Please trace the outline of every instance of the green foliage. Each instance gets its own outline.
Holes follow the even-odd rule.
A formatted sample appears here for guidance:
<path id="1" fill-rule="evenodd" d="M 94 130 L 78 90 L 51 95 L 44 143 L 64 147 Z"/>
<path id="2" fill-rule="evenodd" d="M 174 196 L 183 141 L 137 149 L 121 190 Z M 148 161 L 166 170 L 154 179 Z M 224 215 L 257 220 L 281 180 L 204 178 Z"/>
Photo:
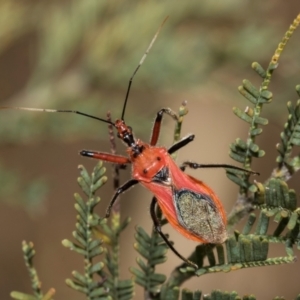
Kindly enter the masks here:
<path id="1" fill-rule="evenodd" d="M 132 299 L 134 291 L 134 284 L 133 280 L 129 279 L 121 280 L 119 277 L 120 258 L 119 237 L 121 233 L 127 226 L 130 221 L 130 218 L 125 219 L 125 221 L 121 223 L 119 221 L 119 217 L 115 213 L 112 217 L 111 227 L 104 223 L 100 224 L 100 229 L 96 229 L 94 232 L 96 236 L 100 237 L 109 245 L 111 249 L 106 249 L 105 256 L 103 261 L 108 270 L 101 269 L 97 274 L 102 277 L 103 282 L 103 286 L 107 289 L 107 294 L 111 296 L 112 299 L 118 299 L 123 300 Z"/>
<path id="2" fill-rule="evenodd" d="M 243 86 L 238 87 L 240 92 L 253 106 L 251 109 L 248 105 L 244 111 L 235 107 L 233 110 L 238 117 L 249 124 L 248 139 L 244 141 L 238 138 L 235 142 L 230 145 L 230 150 L 229 154 L 231 158 L 242 164 L 245 169 L 250 169 L 253 158 L 261 158 L 266 153 L 254 142 L 257 136 L 263 133 L 263 128 L 258 126 L 264 126 L 268 124 L 268 120 L 261 116 L 262 109 L 265 104 L 271 103 L 272 99 L 272 94 L 268 89 L 273 73 L 278 66 L 278 61 L 283 50 L 293 33 L 298 26 L 300 21 L 300 15 L 298 15 L 278 46 L 266 70 L 257 62 L 253 63 L 252 67 L 257 74 L 263 79 L 259 88 L 254 87 L 248 80 L 243 80 Z M 251 194 L 257 192 L 257 187 L 249 181 L 250 174 L 244 174 L 235 170 L 227 170 L 227 177 L 240 186 L 240 195 L 238 200 L 229 217 L 229 226 L 231 227 L 249 212 L 252 208 L 253 197 Z M 278 151 L 282 151 L 280 157 L 289 155 L 293 145 L 297 145 L 295 139 L 292 138 L 293 143 L 287 141 L 287 136 L 291 136 L 291 131 L 287 128 L 298 121 L 294 111 L 289 103 L 290 112 L 289 121 L 285 128 L 285 132 L 281 134 L 283 146 L 277 146 Z M 281 165 L 282 168 L 290 168 L 288 164 L 284 164 L 283 158 L 276 159 Z"/>
<path id="3" fill-rule="evenodd" d="M 101 271 L 104 266 L 102 262 L 95 263 L 95 258 L 103 253 L 102 242 L 101 240 L 93 238 L 93 227 L 102 222 L 100 218 L 93 210 L 100 201 L 100 197 L 95 197 L 95 192 L 105 183 L 107 179 L 104 175 L 105 169 L 100 162 L 95 166 L 91 177 L 83 166 L 79 166 L 81 176 L 78 178 L 78 182 L 83 192 L 88 198 L 86 202 L 83 199 L 79 194 L 75 194 L 75 208 L 77 213 L 76 231 L 72 232 L 76 242 L 76 244 L 68 240 L 63 240 L 62 243 L 64 246 L 77 253 L 84 256 L 84 274 L 82 274 L 77 271 L 72 272 L 74 279 L 67 279 L 66 284 L 72 288 L 87 295 L 87 299 L 111 299 L 107 294 L 106 288 L 93 279 L 94 275 Z"/>
<path id="4" fill-rule="evenodd" d="M 290 100 L 287 104 L 288 112 L 289 112 L 288 119 L 284 126 L 284 131 L 280 134 L 281 139 L 281 143 L 277 144 L 277 151 L 280 153 L 276 160 L 278 166 L 276 170 L 274 175 L 277 177 L 283 177 L 283 179 L 288 180 L 290 176 L 299 170 L 300 166 L 300 162 L 299 155 L 291 158 L 293 146 L 300 146 L 300 100 L 298 100 L 294 108 Z M 300 97 L 300 85 L 296 85 L 296 91 Z"/>
<path id="5" fill-rule="evenodd" d="M 77 181 L 88 199 L 85 203 L 79 194 L 75 194 L 77 216 L 76 231 L 73 232 L 73 236 L 77 241 L 77 245 L 67 240 L 63 240 L 63 245 L 84 256 L 85 271 L 84 275 L 74 270 L 72 274 L 75 280 L 67 279 L 66 283 L 72 288 L 85 294 L 88 299 L 118 299 L 122 300 L 131 299 L 133 294 L 133 280 L 119 280 L 118 275 L 119 253 L 118 248 L 118 238 L 121 232 L 127 225 L 129 221 L 128 219 L 124 222 L 111 227 L 107 226 L 106 221 L 100 218 L 94 211 L 95 206 L 99 203 L 100 198 L 95 197 L 95 193 L 107 180 L 104 175 L 105 169 L 99 161 L 90 177 L 84 166 L 80 166 L 81 174 Z M 104 240 L 112 246 L 112 252 L 102 247 Z M 94 262 L 95 258 L 103 253 L 106 255 L 102 262 Z M 100 280 L 94 280 L 94 275 L 100 276 Z M 108 271 L 103 270 L 105 265 Z"/>
<path id="6" fill-rule="evenodd" d="M 136 240 L 134 247 L 139 254 L 145 259 L 147 263 L 144 262 L 141 258 L 137 257 L 137 263 L 141 270 L 134 268 L 130 268 L 130 270 L 135 276 L 135 281 L 138 285 L 142 286 L 147 294 L 155 294 L 159 293 L 159 289 L 160 285 L 164 283 L 166 279 L 166 275 L 162 274 L 155 273 L 155 269 L 156 265 L 164 263 L 167 259 L 166 255 L 168 247 L 158 233 L 153 229 L 151 236 L 148 235 L 144 230 L 144 229 L 138 226 L 136 230 L 135 238 Z"/>
<path id="7" fill-rule="evenodd" d="M 33 259 L 35 255 L 35 253 L 34 246 L 32 242 L 26 243 L 28 242 L 24 241 L 22 243 L 22 247 L 25 263 L 31 279 L 31 283 L 33 291 L 33 295 L 25 294 L 20 292 L 16 292 L 16 291 L 11 292 L 11 296 L 13 299 L 20 300 L 53 300 L 53 297 L 56 291 L 52 288 L 44 295 L 41 289 L 41 283 L 38 277 L 36 269 L 33 266 Z"/>

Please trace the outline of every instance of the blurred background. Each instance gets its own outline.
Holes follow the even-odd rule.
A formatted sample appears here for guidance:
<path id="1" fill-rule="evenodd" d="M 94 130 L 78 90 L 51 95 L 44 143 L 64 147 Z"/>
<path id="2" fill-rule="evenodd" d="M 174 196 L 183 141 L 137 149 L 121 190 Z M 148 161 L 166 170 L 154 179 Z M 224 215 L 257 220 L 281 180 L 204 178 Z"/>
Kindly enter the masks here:
<path id="1" fill-rule="evenodd" d="M 258 86 L 262 80 L 251 69 L 251 62 L 257 61 L 266 67 L 283 35 L 299 12 L 299 2 L 238 0 L 216 1 L 123 1 L 75 0 L 53 1 L 21 1 L 1 0 L 0 5 L 0 106 L 21 106 L 78 110 L 105 118 L 107 111 L 111 111 L 114 120 L 120 116 L 129 79 L 160 24 L 166 16 L 170 16 L 146 60 L 134 79 L 125 118 L 134 129 L 136 136 L 148 141 L 155 114 L 161 107 L 169 107 L 177 111 L 183 100 L 187 100 L 190 112 L 185 119 L 181 134 L 196 133 L 196 140 L 180 152 L 178 162 L 188 159 L 203 163 L 234 163 L 228 156 L 228 146 L 236 137 L 247 138 L 247 125 L 233 115 L 232 106 L 243 108 L 248 104 L 236 89 L 245 77 Z M 37 113 L 12 110 L 0 111 L 0 237 L 0 299 L 9 299 L 9 292 L 15 290 L 31 293 L 30 282 L 22 257 L 21 240 L 31 241 L 35 244 L 37 255 L 34 261 L 45 291 L 53 286 L 57 291 L 55 299 L 83 299 L 84 296 L 68 288 L 63 281 L 75 270 L 83 271 L 83 259 L 62 246 L 61 239 L 70 238 L 75 224 L 75 215 L 73 194 L 80 191 L 76 181 L 78 174 L 77 166 L 82 163 L 91 171 L 96 162 L 79 157 L 78 150 L 85 149 L 110 151 L 106 125 L 77 115 Z M 264 108 L 263 115 L 271 121 L 257 141 L 268 155 L 253 164 L 253 169 L 261 173 L 260 181 L 266 180 L 275 166 L 275 147 L 287 115 L 286 101 L 296 101 L 295 85 L 300 83 L 299 46 L 300 32 L 296 31 L 281 57 L 279 67 L 274 74 L 270 88 L 274 95 L 273 103 Z M 261 299 L 270 299 L 278 294 L 293 299 L 299 292 L 299 265 L 295 264 L 205 276 L 188 281 L 183 287 L 202 290 L 207 293 L 216 288 L 245 294 L 254 293 Z M 122 216 L 132 216 L 132 222 L 121 238 L 122 279 L 132 277 L 127 268 L 134 264 L 138 255 L 133 248 L 134 225 L 138 224 L 151 231 L 151 222 L 149 212 L 151 194 L 138 186 L 121 196 Z M 221 170 L 200 170 L 192 173 L 209 184 L 221 198 L 228 213 L 236 198 L 238 189 Z M 168 227 L 164 227 L 180 252 L 187 256 L 197 244 L 188 241 Z M 171 146 L 174 124 L 167 116 L 164 121 L 159 145 Z M 113 193 L 111 180 L 98 192 L 102 200 L 98 208 L 99 215 L 104 215 L 105 208 Z M 159 271 L 167 274 L 181 261 L 170 252 L 168 261 Z M 284 255 L 284 249 L 280 245 L 272 247 L 270 255 Z M 130 169 L 121 173 L 121 183 L 130 178 Z M 289 184 L 296 188 L 300 178 L 294 177 Z M 125 147 L 118 142 L 118 152 L 124 155 Z M 107 164 L 107 174 L 110 178 L 111 167 Z M 136 287 L 137 300 L 142 291 Z"/>

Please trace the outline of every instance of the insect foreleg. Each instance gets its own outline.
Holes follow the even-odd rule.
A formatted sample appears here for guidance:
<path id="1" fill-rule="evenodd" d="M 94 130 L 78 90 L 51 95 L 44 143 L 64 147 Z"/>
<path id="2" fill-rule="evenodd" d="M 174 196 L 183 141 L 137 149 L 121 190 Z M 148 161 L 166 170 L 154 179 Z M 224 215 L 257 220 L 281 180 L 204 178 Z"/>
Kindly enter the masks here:
<path id="1" fill-rule="evenodd" d="M 181 170 L 183 170 L 184 171 L 186 167 L 193 168 L 191 169 L 206 168 L 221 168 L 238 170 L 253 174 L 259 175 L 259 173 L 251 170 L 249 170 L 239 167 L 227 164 L 200 164 L 193 162 L 186 161 L 180 166 Z"/>
<path id="2" fill-rule="evenodd" d="M 87 150 L 83 150 L 79 152 L 80 155 L 91 158 L 109 162 L 120 165 L 119 166 L 118 169 L 126 169 L 126 164 L 127 164 L 131 163 L 131 160 L 127 157 L 124 156 L 107 153 L 95 151 Z"/>
<path id="3" fill-rule="evenodd" d="M 194 140 L 195 135 L 193 134 L 190 135 L 186 137 L 185 137 L 173 145 L 168 149 L 168 153 L 171 154 L 172 154 L 178 150 L 185 146 Z"/>
<path id="4" fill-rule="evenodd" d="M 117 200 L 118 196 L 124 192 L 131 187 L 138 183 L 140 181 L 133 179 L 132 179 L 128 181 L 120 187 L 117 190 L 109 204 L 109 205 L 106 211 L 106 216 L 105 216 L 107 219 L 110 215 L 110 213 L 115 201 Z"/>
<path id="5" fill-rule="evenodd" d="M 131 163 L 131 160 L 127 157 L 113 154 L 95 151 L 87 150 L 83 150 L 78 153 L 82 156 L 88 157 L 105 161 L 118 164 L 123 165 L 130 163 Z"/>
<path id="6" fill-rule="evenodd" d="M 155 211 L 155 207 L 157 203 L 157 201 L 155 197 L 153 197 L 152 200 L 150 207 L 150 212 L 152 220 L 153 220 L 154 226 L 156 230 L 163 239 L 167 245 L 173 252 L 176 255 L 182 260 L 186 263 L 194 268 L 198 269 L 198 265 L 192 262 L 181 255 L 174 247 L 170 242 L 163 232 L 162 232 L 160 223 Z"/>
<path id="7" fill-rule="evenodd" d="M 174 111 L 169 108 L 162 108 L 157 114 L 154 124 L 150 141 L 150 145 L 154 146 L 157 142 L 159 137 L 161 124 L 163 115 L 164 113 L 170 116 L 176 121 L 178 121 L 178 116 Z"/>

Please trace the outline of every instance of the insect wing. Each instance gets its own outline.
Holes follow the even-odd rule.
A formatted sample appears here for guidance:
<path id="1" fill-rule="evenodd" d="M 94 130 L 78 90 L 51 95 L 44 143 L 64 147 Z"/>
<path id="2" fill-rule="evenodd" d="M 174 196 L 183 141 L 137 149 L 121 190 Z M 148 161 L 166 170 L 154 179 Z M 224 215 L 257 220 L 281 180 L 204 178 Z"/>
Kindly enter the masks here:
<path id="1" fill-rule="evenodd" d="M 222 243 L 226 238 L 226 232 L 225 223 L 222 215 L 213 201 L 208 195 L 200 193 L 184 188 L 179 190 L 174 190 L 174 204 L 176 209 L 178 221 L 183 227 L 195 236 L 199 238 L 201 242 L 214 243 Z M 191 177 L 191 181 L 195 179 Z M 195 181 L 196 185 L 197 181 Z"/>
<path id="2" fill-rule="evenodd" d="M 175 206 L 178 221 L 182 227 L 182 230 L 187 231 L 186 236 L 190 235 L 189 239 L 197 240 L 203 243 L 221 243 L 225 241 L 227 237 L 226 228 L 226 215 L 222 203 L 214 192 L 214 191 L 201 181 L 181 171 L 172 159 L 170 158 L 169 163 L 170 173 L 172 177 L 174 208 Z"/>

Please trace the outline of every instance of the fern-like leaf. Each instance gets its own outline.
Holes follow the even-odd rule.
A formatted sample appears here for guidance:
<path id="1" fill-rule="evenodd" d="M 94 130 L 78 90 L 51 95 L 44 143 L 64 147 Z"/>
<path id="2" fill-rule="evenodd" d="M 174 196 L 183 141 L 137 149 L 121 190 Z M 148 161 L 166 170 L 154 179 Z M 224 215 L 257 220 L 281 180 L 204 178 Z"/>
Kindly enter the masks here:
<path id="1" fill-rule="evenodd" d="M 300 155 L 296 155 L 295 157 L 291 157 L 293 146 L 300 146 L 300 101 L 299 99 L 294 107 L 291 102 L 287 102 L 288 113 L 289 111 L 288 119 L 284 126 L 284 131 L 280 134 L 281 139 L 281 143 L 278 143 L 276 147 L 279 154 L 276 160 L 278 167 L 273 171 L 273 176 L 282 178 L 287 181 L 292 175 L 300 169 Z M 296 91 L 300 97 L 300 85 L 296 86 Z"/>
<path id="2" fill-rule="evenodd" d="M 233 143 L 231 144 L 229 153 L 230 157 L 240 163 L 242 163 L 244 168 L 251 169 L 251 163 L 253 158 L 259 158 L 265 155 L 264 149 L 262 151 L 255 142 L 256 136 L 262 133 L 262 126 L 267 125 L 268 121 L 267 119 L 261 116 L 263 105 L 271 103 L 272 99 L 272 93 L 268 89 L 274 71 L 277 67 L 280 56 L 285 46 L 300 23 L 300 15 L 298 15 L 291 25 L 276 49 L 274 54 L 266 70 L 258 63 L 256 62 L 252 64 L 253 70 L 263 79 L 259 88 L 257 88 L 247 80 L 243 80 L 243 85 L 238 88 L 240 92 L 253 106 L 252 108 L 248 107 L 243 111 L 237 108 L 233 109 L 234 113 L 241 119 L 249 123 L 248 139 L 245 141 L 238 139 Z M 228 178 L 237 184 L 240 188 L 240 194 L 229 216 L 228 221 L 229 227 L 232 228 L 236 223 L 253 209 L 251 202 L 253 202 L 253 198 L 252 194 L 256 192 L 256 186 L 249 181 L 250 174 L 242 174 L 234 170 L 227 170 L 227 174 Z M 282 155 L 288 152 L 290 148 L 286 141 L 284 132 L 283 137 L 284 137 L 283 146 L 279 148 L 282 154 L 278 160 L 283 161 Z M 283 150 L 287 148 L 287 152 Z M 296 160 L 293 164 L 297 164 Z"/>
<path id="3" fill-rule="evenodd" d="M 22 249 L 26 266 L 28 270 L 34 295 L 25 294 L 20 292 L 13 291 L 10 295 L 13 299 L 20 300 L 53 300 L 53 297 L 55 293 L 55 289 L 51 288 L 46 294 L 43 294 L 41 288 L 41 283 L 38 277 L 37 272 L 33 265 L 33 259 L 35 255 L 35 251 L 34 246 L 32 242 L 26 243 L 28 242 L 24 241 L 22 243 Z"/>
<path id="4" fill-rule="evenodd" d="M 150 237 L 141 227 L 137 226 L 136 231 L 135 238 L 137 242 L 134 245 L 134 247 L 139 253 L 146 261 L 146 263 L 142 258 L 137 258 L 137 263 L 141 269 L 134 268 L 130 268 L 130 270 L 135 277 L 135 282 L 140 286 L 144 287 L 146 293 L 156 295 L 159 291 L 159 287 L 166 281 L 166 276 L 162 274 L 155 273 L 155 269 L 156 265 L 163 263 L 167 260 L 166 254 L 168 247 L 160 236 L 157 232 L 153 230 Z"/>
<path id="5" fill-rule="evenodd" d="M 68 286 L 78 291 L 83 293 L 90 299 L 112 299 L 109 295 L 107 290 L 103 285 L 103 279 L 101 282 L 94 280 L 94 275 L 99 273 L 104 268 L 104 262 L 99 262 L 95 263 L 93 259 L 103 253 L 102 240 L 96 239 L 93 236 L 93 226 L 102 222 L 98 216 L 93 212 L 96 205 L 100 202 L 100 198 L 95 197 L 95 192 L 106 182 L 107 178 L 104 176 L 105 170 L 100 161 L 95 167 L 91 176 L 83 166 L 79 166 L 80 172 L 80 177 L 78 178 L 78 182 L 83 192 L 89 199 L 85 202 L 79 194 L 75 194 L 75 207 L 77 214 L 76 230 L 73 232 L 73 236 L 76 241 L 75 243 L 68 240 L 63 240 L 62 244 L 72 250 L 84 256 L 84 274 L 73 270 L 72 274 L 74 279 L 67 279 L 66 282 Z"/>

